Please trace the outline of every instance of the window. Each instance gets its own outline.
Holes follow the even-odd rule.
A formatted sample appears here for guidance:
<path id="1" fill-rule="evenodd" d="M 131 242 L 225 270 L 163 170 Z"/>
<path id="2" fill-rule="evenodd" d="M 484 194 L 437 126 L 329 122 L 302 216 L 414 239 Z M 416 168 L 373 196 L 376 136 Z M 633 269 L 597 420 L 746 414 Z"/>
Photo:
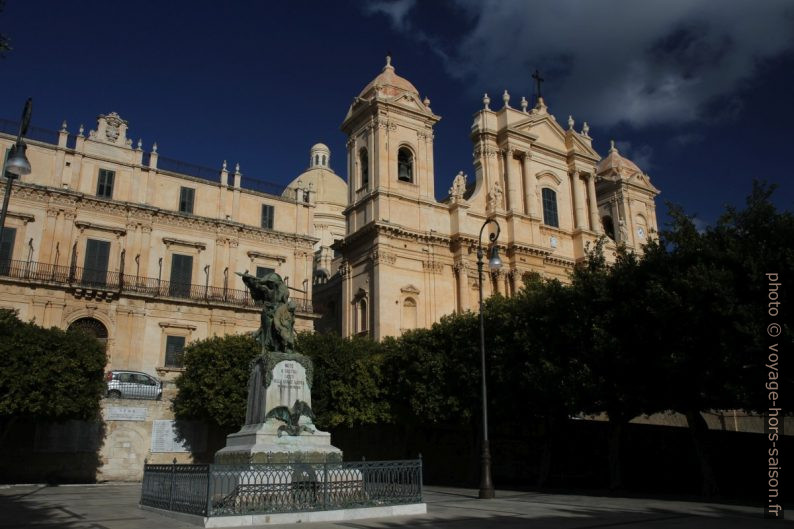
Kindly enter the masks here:
<path id="1" fill-rule="evenodd" d="M 369 169 L 368 154 L 366 148 L 361 148 L 359 152 L 359 159 L 361 179 L 361 187 L 367 187 L 369 180 Z"/>
<path id="2" fill-rule="evenodd" d="M 176 297 L 181 297 L 185 298 L 189 297 L 192 279 L 193 257 L 188 255 L 172 254 L 169 295 Z"/>
<path id="3" fill-rule="evenodd" d="M 195 193 L 195 188 L 182 187 L 180 188 L 179 207 L 179 212 L 187 213 L 192 214 L 193 212 Z"/>
<path id="4" fill-rule="evenodd" d="M 0 241 L 0 273 L 7 275 L 10 270 L 11 261 L 13 257 L 13 250 L 16 234 L 16 228 L 10 227 L 4 227 L 2 234 L 2 238 Z"/>
<path id="5" fill-rule="evenodd" d="M 112 198 L 115 172 L 107 169 L 100 169 L 99 171 L 96 196 L 109 199 Z"/>
<path id="6" fill-rule="evenodd" d="M 322 155 L 322 165 L 325 166 L 326 164 L 326 155 Z"/>
<path id="7" fill-rule="evenodd" d="M 315 165 L 319 165 L 319 157 L 320 159 L 319 155 L 315 155 Z"/>
<path id="8" fill-rule="evenodd" d="M 86 243 L 85 257 L 84 260 L 83 283 L 92 286 L 104 286 L 107 281 L 107 277 L 110 248 L 110 242 L 100 240 L 88 239 Z"/>
<path id="9" fill-rule="evenodd" d="M 166 346 L 164 366 L 174 368 L 183 368 L 182 356 L 184 351 L 185 341 L 185 336 L 176 336 L 168 335 L 166 338 Z"/>
<path id="10" fill-rule="evenodd" d="M 265 204 L 262 205 L 261 223 L 261 227 L 268 229 L 273 229 L 274 213 L 274 206 Z"/>
<path id="11" fill-rule="evenodd" d="M 409 149 L 405 147 L 401 147 L 398 152 L 398 180 L 411 183 L 413 182 L 413 155 Z"/>
<path id="12" fill-rule="evenodd" d="M 272 268 L 257 266 L 256 269 L 256 277 L 258 278 L 262 278 L 271 273 L 275 272 L 276 271 Z"/>
<path id="13" fill-rule="evenodd" d="M 555 227 L 559 227 L 557 205 L 556 193 L 554 190 L 547 188 L 543 188 L 542 191 L 543 216 L 544 220 L 544 224 Z"/>

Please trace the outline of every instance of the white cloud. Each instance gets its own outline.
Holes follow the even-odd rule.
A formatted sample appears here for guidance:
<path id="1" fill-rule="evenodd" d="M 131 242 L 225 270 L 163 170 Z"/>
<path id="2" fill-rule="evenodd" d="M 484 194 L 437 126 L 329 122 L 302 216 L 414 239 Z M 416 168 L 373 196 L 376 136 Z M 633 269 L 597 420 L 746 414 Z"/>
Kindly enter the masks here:
<path id="1" fill-rule="evenodd" d="M 459 41 L 443 47 L 431 46 L 444 60 L 449 74 L 465 80 L 475 91 L 525 87 L 529 92 L 531 71 L 537 66 L 548 80 L 543 94 L 551 108 L 563 106 L 559 111 L 605 127 L 623 122 L 638 126 L 661 123 L 687 123 L 720 119 L 719 105 L 708 105 L 718 98 L 731 98 L 743 82 L 751 78 L 759 62 L 794 48 L 794 4 L 789 0 L 767 0 L 759 3 L 740 0 L 671 0 L 654 2 L 631 0 L 538 0 L 531 2 L 495 0 L 456 0 L 456 4 L 474 24 L 470 30 L 461 32 Z M 387 14 L 395 29 L 426 43 L 437 42 L 430 27 L 411 20 L 415 0 L 398 0 L 394 2 L 381 1 L 367 6 L 367 12 Z"/>

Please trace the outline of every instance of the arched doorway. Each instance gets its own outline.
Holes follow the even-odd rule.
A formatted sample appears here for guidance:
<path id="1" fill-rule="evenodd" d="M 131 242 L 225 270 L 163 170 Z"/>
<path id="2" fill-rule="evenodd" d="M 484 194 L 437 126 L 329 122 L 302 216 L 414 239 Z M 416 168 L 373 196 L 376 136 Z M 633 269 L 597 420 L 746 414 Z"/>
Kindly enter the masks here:
<path id="1" fill-rule="evenodd" d="M 79 330 L 94 337 L 106 347 L 108 338 L 108 330 L 102 322 L 94 318 L 88 317 L 80 318 L 69 325 L 69 330 Z"/>

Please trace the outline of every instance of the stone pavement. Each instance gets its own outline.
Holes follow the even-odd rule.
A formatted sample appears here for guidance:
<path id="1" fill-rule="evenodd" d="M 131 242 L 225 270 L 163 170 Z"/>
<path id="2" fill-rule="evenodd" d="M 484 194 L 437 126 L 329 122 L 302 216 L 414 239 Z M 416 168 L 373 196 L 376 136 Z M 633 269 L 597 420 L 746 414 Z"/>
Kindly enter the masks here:
<path id="1" fill-rule="evenodd" d="M 767 527 L 789 527 L 792 515 L 784 522 L 763 519 L 760 507 L 754 507 L 649 499 L 605 497 L 586 495 L 499 491 L 495 500 L 476 500 L 476 490 L 426 486 L 425 493 L 429 513 L 420 516 L 335 523 L 324 523 L 277 526 L 313 529 L 374 529 L 381 528 L 464 529 L 513 528 L 526 527 L 534 529 L 606 529 L 610 528 L 679 529 L 755 529 Z M 154 529 L 187 528 L 195 526 L 139 509 L 137 505 L 141 484 L 130 484 L 69 485 L 63 486 L 27 485 L 0 486 L 0 529 L 31 527 L 35 529 L 57 528 L 70 529 L 126 529 L 137 528 Z"/>

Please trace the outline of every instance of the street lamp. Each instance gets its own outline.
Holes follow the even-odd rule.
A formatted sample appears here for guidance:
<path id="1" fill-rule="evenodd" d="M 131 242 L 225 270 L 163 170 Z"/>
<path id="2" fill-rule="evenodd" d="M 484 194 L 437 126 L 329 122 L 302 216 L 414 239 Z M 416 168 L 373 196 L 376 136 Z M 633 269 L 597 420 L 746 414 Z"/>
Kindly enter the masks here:
<path id="1" fill-rule="evenodd" d="M 483 273 L 483 260 L 482 235 L 485 228 L 490 222 L 496 226 L 496 232 L 489 235 L 491 243 L 491 250 L 489 260 L 489 266 L 492 273 L 500 269 L 502 264 L 498 254 L 496 242 L 500 233 L 500 227 L 496 219 L 490 218 L 485 221 L 480 230 L 479 234 L 477 256 L 477 262 L 479 282 L 479 313 L 480 335 L 481 368 L 482 382 L 482 409 L 483 421 L 481 467 L 481 478 L 479 494 L 479 499 L 489 499 L 494 497 L 494 488 L 491 475 L 491 458 L 489 446 L 487 412 L 487 387 L 486 378 L 485 345 L 482 277 Z"/>
<path id="2" fill-rule="evenodd" d="M 8 158 L 6 162 L 4 175 L 7 179 L 5 193 L 2 208 L 0 212 L 0 246 L 3 240 L 5 220 L 7 213 L 13 180 L 20 177 L 31 173 L 31 167 L 30 163 L 25 155 L 26 145 L 23 140 L 28 128 L 32 111 L 32 98 L 28 98 L 24 107 L 18 135 L 15 143 L 11 148 Z M 11 255 L 9 251 L 9 260 Z"/>

